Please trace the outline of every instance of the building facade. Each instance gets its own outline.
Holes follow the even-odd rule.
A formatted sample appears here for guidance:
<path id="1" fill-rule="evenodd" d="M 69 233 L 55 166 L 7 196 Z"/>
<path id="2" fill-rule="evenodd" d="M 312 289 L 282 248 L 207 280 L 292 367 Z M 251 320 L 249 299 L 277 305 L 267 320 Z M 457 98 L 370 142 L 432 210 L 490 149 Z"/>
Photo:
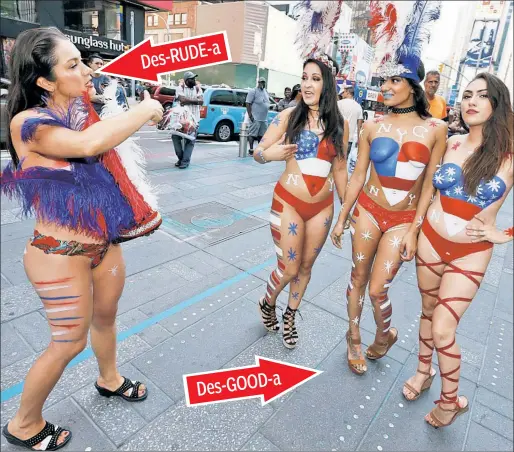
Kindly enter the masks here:
<path id="1" fill-rule="evenodd" d="M 300 82 L 302 63 L 294 44 L 296 33 L 296 21 L 278 9 L 264 2 L 241 2 L 200 3 L 197 7 L 195 35 L 202 35 L 226 30 L 233 62 L 194 70 L 200 81 L 207 84 L 226 84 L 234 87 L 247 88 L 256 86 L 256 77 L 261 76 L 267 79 L 269 92 L 282 95 L 284 88 Z"/>
<path id="2" fill-rule="evenodd" d="M 513 1 L 481 1 L 473 2 L 463 9 L 460 23 L 459 32 L 454 40 L 454 51 L 450 78 L 452 86 L 451 87 L 449 101 L 450 105 L 458 104 L 467 85 L 477 74 L 484 71 L 495 74 L 505 82 L 510 91 L 511 99 L 513 94 L 512 69 L 512 17 Z"/>
<path id="3" fill-rule="evenodd" d="M 1 0 L 0 30 L 0 75 L 9 79 L 8 66 L 11 50 L 18 35 L 23 31 L 31 28 L 44 27 L 56 27 L 69 37 L 81 52 L 84 58 L 94 53 L 99 54 L 107 60 L 117 57 L 130 47 L 132 28 L 134 32 L 134 44 L 141 42 L 144 38 L 145 11 L 160 11 L 149 2 L 132 0 Z M 157 4 L 161 6 L 171 6 L 171 1 L 165 0 Z M 132 16 L 134 20 L 133 28 L 131 24 Z"/>
<path id="4" fill-rule="evenodd" d="M 174 1 L 171 10 L 163 12 L 147 12 L 145 16 L 145 38 L 152 37 L 154 43 L 160 43 L 173 41 L 194 36 L 196 28 L 196 12 L 199 1 Z"/>
<path id="5" fill-rule="evenodd" d="M 351 10 L 350 33 L 354 33 L 369 45 L 372 44 L 372 35 L 371 30 L 368 25 L 368 23 L 371 17 L 370 12 L 370 1 L 354 0 L 348 0 L 344 2 Z"/>

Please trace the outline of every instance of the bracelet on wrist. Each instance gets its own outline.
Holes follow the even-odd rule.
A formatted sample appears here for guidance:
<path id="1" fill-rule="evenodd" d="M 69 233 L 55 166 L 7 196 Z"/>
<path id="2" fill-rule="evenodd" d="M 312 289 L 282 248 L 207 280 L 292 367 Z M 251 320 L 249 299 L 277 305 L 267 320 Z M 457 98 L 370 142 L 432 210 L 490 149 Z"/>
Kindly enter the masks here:
<path id="1" fill-rule="evenodd" d="M 264 149 L 257 147 L 256 152 L 258 157 L 260 161 L 259 163 L 265 164 L 270 162 L 269 161 L 265 159 L 264 154 L 263 156 Z"/>

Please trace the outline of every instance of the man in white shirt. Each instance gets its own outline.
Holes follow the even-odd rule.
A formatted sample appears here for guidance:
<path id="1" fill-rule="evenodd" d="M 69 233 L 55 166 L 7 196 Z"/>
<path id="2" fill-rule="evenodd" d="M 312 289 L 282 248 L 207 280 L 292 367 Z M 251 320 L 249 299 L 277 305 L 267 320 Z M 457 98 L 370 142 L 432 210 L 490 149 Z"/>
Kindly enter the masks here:
<path id="1" fill-rule="evenodd" d="M 203 93 L 201 88 L 196 83 L 196 79 L 197 75 L 190 71 L 184 73 L 184 86 L 179 86 L 176 90 L 176 98 L 181 105 L 190 111 L 196 122 L 198 124 L 200 120 L 200 107 L 203 103 Z M 173 144 L 178 160 L 174 165 L 180 169 L 185 169 L 189 166 L 191 157 L 195 144 L 195 140 L 187 139 L 176 135 L 172 135 Z"/>
<path id="2" fill-rule="evenodd" d="M 267 118 L 270 104 L 269 95 L 266 89 L 266 78 L 260 77 L 256 88 L 249 90 L 246 100 L 246 106 L 248 115 L 250 120 L 250 124 L 248 132 L 249 138 L 249 155 L 253 155 L 253 145 L 255 141 L 260 142 L 267 129 Z"/>
<path id="3" fill-rule="evenodd" d="M 348 121 L 349 127 L 349 140 L 347 152 L 349 174 L 353 173 L 353 171 L 355 164 L 355 160 L 353 163 L 353 167 L 351 167 L 350 156 L 352 150 L 357 147 L 359 135 L 363 122 L 363 113 L 362 108 L 354 99 L 354 88 L 351 86 L 345 88 L 342 95 L 342 99 L 338 101 L 338 107 L 344 119 Z"/>
<path id="4" fill-rule="evenodd" d="M 349 180 L 355 168 L 357 157 L 358 141 L 360 132 L 363 122 L 363 114 L 362 107 L 354 99 L 354 88 L 351 86 L 345 88 L 342 95 L 342 99 L 338 101 L 338 107 L 344 119 L 348 121 L 349 127 L 349 139 L 347 153 L 347 162 L 348 178 Z M 350 224 L 350 216 L 345 224 L 345 229 L 348 229 Z"/>

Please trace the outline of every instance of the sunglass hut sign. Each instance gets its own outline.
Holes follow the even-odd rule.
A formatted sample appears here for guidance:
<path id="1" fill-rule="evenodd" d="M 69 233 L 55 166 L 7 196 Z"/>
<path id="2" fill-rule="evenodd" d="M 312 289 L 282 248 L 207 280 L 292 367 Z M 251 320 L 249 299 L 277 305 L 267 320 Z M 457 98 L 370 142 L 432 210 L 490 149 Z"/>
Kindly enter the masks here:
<path id="1" fill-rule="evenodd" d="M 118 52 L 122 53 L 124 50 L 124 43 L 120 41 L 109 39 L 104 39 L 91 35 L 77 35 L 66 33 L 66 35 L 70 40 L 74 44 L 78 46 L 83 47 L 87 49 L 98 50 L 105 50 Z"/>

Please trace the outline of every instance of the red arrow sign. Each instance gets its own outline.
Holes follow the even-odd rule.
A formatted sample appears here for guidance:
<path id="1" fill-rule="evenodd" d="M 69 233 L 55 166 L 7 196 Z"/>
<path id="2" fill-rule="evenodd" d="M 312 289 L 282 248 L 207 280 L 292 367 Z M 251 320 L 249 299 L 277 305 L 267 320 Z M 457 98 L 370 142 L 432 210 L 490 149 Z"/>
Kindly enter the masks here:
<path id="1" fill-rule="evenodd" d="M 185 375 L 183 377 L 187 406 L 216 403 L 257 397 L 261 397 L 262 406 L 300 385 L 322 373 L 320 371 L 279 361 L 256 356 L 256 366 L 251 366 Z"/>
<path id="2" fill-rule="evenodd" d="M 152 82 L 160 82 L 159 76 L 166 73 L 208 66 L 232 61 L 226 33 L 226 31 L 154 45 L 151 37 L 147 39 L 101 68 L 98 72 L 115 76 Z"/>

